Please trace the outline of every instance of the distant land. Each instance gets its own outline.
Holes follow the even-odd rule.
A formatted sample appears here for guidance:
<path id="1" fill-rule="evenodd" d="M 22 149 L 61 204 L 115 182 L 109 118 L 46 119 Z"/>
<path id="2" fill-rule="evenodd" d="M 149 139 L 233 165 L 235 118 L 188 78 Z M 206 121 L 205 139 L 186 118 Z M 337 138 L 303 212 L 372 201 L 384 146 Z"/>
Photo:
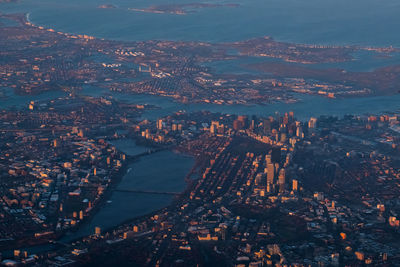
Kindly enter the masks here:
<path id="1" fill-rule="evenodd" d="M 334 84 L 339 84 L 339 83 L 350 86 L 355 86 L 359 88 L 365 88 L 365 94 L 390 94 L 397 91 L 399 89 L 400 79 L 399 72 L 400 74 L 400 65 L 389 66 L 377 69 L 371 72 L 348 72 L 341 69 L 314 69 L 301 66 L 296 66 L 284 63 L 270 62 L 268 63 L 258 63 L 247 66 L 250 68 L 268 73 L 272 73 L 278 77 L 301 77 L 305 79 L 309 78 L 327 82 Z M 366 88 L 368 88 L 374 89 L 372 90 Z"/>
<path id="2" fill-rule="evenodd" d="M 24 14 L 0 15 L 0 17 L 20 22 L 20 26 L 0 27 L 0 35 L 8 37 L 0 41 L 0 49 L 5 62 L 0 67 L 3 74 L 0 86 L 7 88 L 14 88 L 15 93 L 22 95 L 33 95 L 48 91 L 81 90 L 83 86 L 89 84 L 113 91 L 134 94 L 144 94 L 168 97 L 182 103 L 245 104 L 264 104 L 276 102 L 298 102 L 297 94 L 318 95 L 331 98 L 397 94 L 400 81 L 400 68 L 398 62 L 377 68 L 370 72 L 347 71 L 338 64 L 331 68 L 320 68 L 311 64 L 336 64 L 355 61 L 354 54 L 360 51 L 383 57 L 391 57 L 399 52 L 399 48 L 387 47 L 378 48 L 349 46 L 321 46 L 278 42 L 269 37 L 256 38 L 244 41 L 231 43 L 180 42 L 172 41 L 120 42 L 99 39 L 86 35 L 74 35 L 35 25 L 28 21 Z M 223 66 L 240 67 L 249 72 L 219 72 L 217 67 L 211 67 L 216 62 Z M 42 43 L 46 43 L 46 50 L 42 50 Z M 55 63 L 58 67 L 55 72 L 52 68 Z M 18 45 L 19 51 L 13 50 Z"/>
<path id="3" fill-rule="evenodd" d="M 99 6 L 98 7 L 98 8 L 103 9 L 111 9 L 116 8 L 118 7 L 112 4 L 104 4 Z"/>
<path id="4" fill-rule="evenodd" d="M 165 13 L 181 15 L 184 15 L 188 13 L 192 13 L 196 12 L 197 9 L 206 8 L 228 7 L 238 7 L 241 5 L 237 4 L 221 4 L 201 3 L 191 3 L 187 4 L 178 4 L 158 5 L 154 5 L 144 9 L 130 8 L 129 9 L 129 10 L 141 12 L 156 13 L 161 13 L 159 14 Z"/>

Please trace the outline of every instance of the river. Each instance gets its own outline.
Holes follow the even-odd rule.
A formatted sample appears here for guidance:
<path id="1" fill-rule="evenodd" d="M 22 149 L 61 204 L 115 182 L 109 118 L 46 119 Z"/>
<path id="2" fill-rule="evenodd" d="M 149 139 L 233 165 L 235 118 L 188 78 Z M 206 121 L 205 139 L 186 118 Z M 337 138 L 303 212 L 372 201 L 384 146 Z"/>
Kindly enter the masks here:
<path id="1" fill-rule="evenodd" d="M 128 170 L 112 194 L 110 200 L 88 221 L 79 227 L 78 231 L 66 234 L 62 240 L 66 242 L 80 237 L 89 235 L 94 233 L 94 228 L 99 226 L 102 230 L 114 227 L 136 217 L 144 215 L 169 205 L 172 200 L 173 196 L 168 195 L 145 193 L 119 192 L 118 189 L 129 190 L 149 190 L 159 192 L 182 192 L 186 186 L 185 177 L 194 164 L 194 158 L 172 151 L 166 150 L 140 157 L 139 161 L 131 163 L 128 167 Z M 112 144 L 125 153 L 132 156 L 148 151 L 148 148 L 142 146 L 136 145 L 134 140 L 128 139 L 113 141 Z"/>

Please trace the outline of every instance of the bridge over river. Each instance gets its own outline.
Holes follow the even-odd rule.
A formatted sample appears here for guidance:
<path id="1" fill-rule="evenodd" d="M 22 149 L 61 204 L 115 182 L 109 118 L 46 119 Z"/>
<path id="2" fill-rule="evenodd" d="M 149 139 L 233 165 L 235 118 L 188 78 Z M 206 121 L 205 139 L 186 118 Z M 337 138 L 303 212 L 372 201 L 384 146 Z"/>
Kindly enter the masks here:
<path id="1" fill-rule="evenodd" d="M 114 192 L 118 192 L 133 193 L 151 194 L 171 195 L 177 196 L 182 194 L 179 192 L 170 192 L 162 191 L 144 190 L 126 189 L 115 189 Z"/>

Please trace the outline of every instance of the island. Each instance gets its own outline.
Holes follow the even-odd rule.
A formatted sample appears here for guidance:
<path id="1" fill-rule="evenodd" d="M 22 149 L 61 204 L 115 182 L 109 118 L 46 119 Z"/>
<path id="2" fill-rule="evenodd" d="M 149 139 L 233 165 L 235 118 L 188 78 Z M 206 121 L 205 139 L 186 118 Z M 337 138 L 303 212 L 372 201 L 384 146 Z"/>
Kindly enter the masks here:
<path id="1" fill-rule="evenodd" d="M 100 9 L 113 9 L 118 7 L 112 4 L 104 4 L 97 7 Z"/>
<path id="2" fill-rule="evenodd" d="M 185 15 L 189 13 L 193 13 L 197 12 L 198 9 L 207 8 L 231 7 L 235 8 L 241 6 L 238 4 L 222 4 L 202 3 L 191 3 L 187 4 L 175 4 L 157 5 L 153 5 L 147 8 L 142 9 L 136 8 L 129 8 L 129 10 L 134 11 L 161 14 L 165 13 L 172 14 L 181 15 Z"/>

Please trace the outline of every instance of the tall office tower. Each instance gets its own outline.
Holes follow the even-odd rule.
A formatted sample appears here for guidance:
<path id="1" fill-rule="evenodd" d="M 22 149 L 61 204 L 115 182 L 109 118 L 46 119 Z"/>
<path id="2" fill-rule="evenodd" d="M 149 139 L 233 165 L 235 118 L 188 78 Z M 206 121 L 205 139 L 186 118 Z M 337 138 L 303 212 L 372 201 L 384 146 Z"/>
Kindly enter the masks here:
<path id="1" fill-rule="evenodd" d="M 287 139 L 287 137 L 286 133 L 281 133 L 281 136 L 280 141 L 283 143 L 285 143 Z"/>
<path id="2" fill-rule="evenodd" d="M 262 173 L 258 173 L 256 176 L 255 181 L 255 185 L 259 185 L 262 184 L 263 176 L 263 174 Z"/>
<path id="3" fill-rule="evenodd" d="M 250 126 L 249 126 L 251 130 L 254 130 L 256 128 L 257 122 L 257 118 L 254 114 L 251 119 Z"/>
<path id="4" fill-rule="evenodd" d="M 248 121 L 247 116 L 243 115 L 239 115 L 237 119 L 245 124 L 243 125 L 246 126 L 247 126 L 247 119 Z"/>
<path id="5" fill-rule="evenodd" d="M 29 108 L 29 110 L 34 110 L 35 102 L 34 101 L 30 101 Z"/>
<path id="6" fill-rule="evenodd" d="M 294 113 L 295 112 L 291 111 L 289 113 L 289 122 L 293 122 L 294 120 Z"/>
<path id="7" fill-rule="evenodd" d="M 212 121 L 211 124 L 210 129 L 210 133 L 214 134 L 217 133 L 218 128 L 220 124 L 219 125 L 219 121 Z"/>
<path id="8" fill-rule="evenodd" d="M 251 120 L 249 127 L 252 131 L 253 130 L 255 129 L 255 120 Z"/>
<path id="9" fill-rule="evenodd" d="M 279 173 L 278 181 L 279 185 L 279 191 L 282 192 L 285 190 L 285 179 L 286 177 L 285 170 L 286 169 L 282 168 Z"/>
<path id="10" fill-rule="evenodd" d="M 308 127 L 311 128 L 311 129 L 316 128 L 317 124 L 317 118 L 311 117 L 308 123 Z"/>
<path id="11" fill-rule="evenodd" d="M 271 159 L 271 155 L 269 154 L 268 153 L 265 157 L 266 164 L 268 164 L 272 162 Z"/>
<path id="12" fill-rule="evenodd" d="M 269 134 L 272 128 L 271 127 L 271 121 L 267 119 L 264 119 L 263 122 L 263 133 L 265 134 Z"/>
<path id="13" fill-rule="evenodd" d="M 238 120 L 234 120 L 233 125 L 233 129 L 237 131 L 243 129 L 244 127 L 244 126 L 243 122 L 237 119 Z"/>
<path id="14" fill-rule="evenodd" d="M 211 134 L 215 134 L 216 132 L 217 127 L 215 126 L 217 125 L 213 124 L 210 126 L 210 132 Z"/>
<path id="15" fill-rule="evenodd" d="M 282 120 L 282 122 L 285 126 L 286 125 L 289 123 L 289 118 L 287 113 L 285 113 L 285 115 Z"/>
<path id="16" fill-rule="evenodd" d="M 100 236 L 101 234 L 101 228 L 99 227 L 95 227 L 95 235 Z"/>
<path id="17" fill-rule="evenodd" d="M 267 186 L 267 193 L 270 193 L 271 191 L 271 184 L 268 183 Z"/>
<path id="18" fill-rule="evenodd" d="M 162 119 L 158 119 L 160 120 L 157 120 L 157 129 L 160 130 L 163 128 L 163 123 Z"/>
<path id="19" fill-rule="evenodd" d="M 267 184 L 274 184 L 275 169 L 274 164 L 270 163 L 268 163 L 267 166 Z"/>
<path id="20" fill-rule="evenodd" d="M 274 138 L 275 141 L 279 141 L 279 132 L 275 129 L 273 129 L 271 133 Z"/>
<path id="21" fill-rule="evenodd" d="M 297 126 L 296 131 L 296 136 L 302 138 L 303 136 L 303 130 L 301 126 Z"/>
<path id="22" fill-rule="evenodd" d="M 298 180 L 294 179 L 292 181 L 292 189 L 293 191 L 297 191 L 298 189 Z"/>
<path id="23" fill-rule="evenodd" d="M 291 162 L 292 158 L 292 154 L 290 153 L 289 152 L 286 156 L 286 160 L 285 161 L 284 166 L 288 166 Z"/>

